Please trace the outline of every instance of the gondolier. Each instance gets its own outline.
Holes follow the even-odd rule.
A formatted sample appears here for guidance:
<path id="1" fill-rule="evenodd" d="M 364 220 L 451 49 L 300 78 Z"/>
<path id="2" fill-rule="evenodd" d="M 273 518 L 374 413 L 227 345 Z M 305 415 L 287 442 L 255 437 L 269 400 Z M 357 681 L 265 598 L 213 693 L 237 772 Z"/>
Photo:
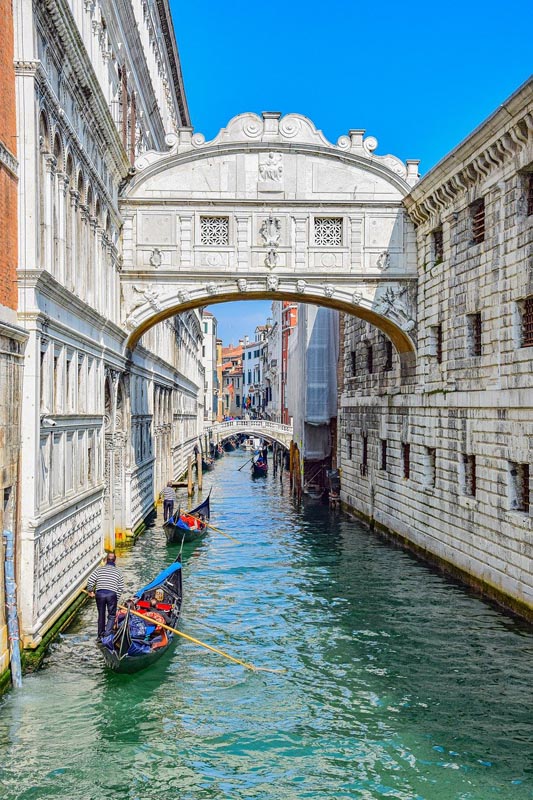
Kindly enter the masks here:
<path id="1" fill-rule="evenodd" d="M 171 482 L 169 481 L 166 486 L 163 490 L 162 493 L 164 508 L 164 522 L 171 517 L 173 513 L 174 503 L 176 499 L 176 496 Z"/>
<path id="2" fill-rule="evenodd" d="M 98 611 L 98 641 L 112 631 L 116 615 L 118 598 L 124 589 L 124 580 L 122 574 L 116 566 L 116 553 L 108 552 L 105 564 L 97 567 L 89 577 L 87 584 L 87 591 L 91 597 L 95 597 Z"/>

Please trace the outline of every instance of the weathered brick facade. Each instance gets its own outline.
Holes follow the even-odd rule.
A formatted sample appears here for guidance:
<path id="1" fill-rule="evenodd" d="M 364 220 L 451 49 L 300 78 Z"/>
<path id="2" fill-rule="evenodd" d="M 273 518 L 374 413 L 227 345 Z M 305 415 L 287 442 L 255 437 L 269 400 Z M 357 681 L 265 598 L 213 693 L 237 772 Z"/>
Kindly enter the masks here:
<path id="1" fill-rule="evenodd" d="M 347 319 L 344 362 L 346 386 L 341 401 L 343 501 L 378 526 L 403 538 L 413 548 L 444 565 L 501 602 L 533 618 L 533 529 L 530 503 L 533 432 L 533 185 L 533 83 L 531 79 L 479 128 L 438 165 L 409 194 L 404 203 L 417 227 L 418 269 L 417 330 L 418 353 L 414 380 L 400 379 L 396 353 L 391 364 L 384 337 L 357 319 Z"/>

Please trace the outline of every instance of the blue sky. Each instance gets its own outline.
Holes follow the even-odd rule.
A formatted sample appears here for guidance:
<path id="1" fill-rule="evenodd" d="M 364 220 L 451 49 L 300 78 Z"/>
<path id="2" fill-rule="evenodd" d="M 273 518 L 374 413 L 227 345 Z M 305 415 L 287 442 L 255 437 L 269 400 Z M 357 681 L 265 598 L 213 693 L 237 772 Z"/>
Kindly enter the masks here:
<path id="1" fill-rule="evenodd" d="M 420 170 L 423 175 L 502 103 L 532 72 L 533 3 L 529 0 L 502 5 L 491 0 L 452 0 L 446 3 L 398 2 L 391 3 L 347 2 L 318 3 L 313 0 L 255 2 L 206 0 L 200 4 L 170 0 L 193 128 L 210 139 L 234 116 L 242 112 L 271 110 L 305 114 L 332 142 L 352 128 L 361 128 L 379 140 L 376 154 L 421 159 Z M 248 333 L 268 315 L 269 303 L 222 304 L 211 309 L 218 319 L 220 334 L 225 341 Z"/>

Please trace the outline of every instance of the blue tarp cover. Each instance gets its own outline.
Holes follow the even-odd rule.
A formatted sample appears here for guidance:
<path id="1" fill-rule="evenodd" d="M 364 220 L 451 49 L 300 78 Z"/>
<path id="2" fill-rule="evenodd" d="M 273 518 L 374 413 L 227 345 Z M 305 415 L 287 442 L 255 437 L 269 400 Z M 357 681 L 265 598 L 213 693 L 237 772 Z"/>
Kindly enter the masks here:
<path id="1" fill-rule="evenodd" d="M 181 562 L 174 562 L 163 571 L 152 581 L 147 585 L 142 588 L 135 593 L 135 597 L 141 597 L 144 592 L 157 587 L 178 570 L 181 569 Z"/>

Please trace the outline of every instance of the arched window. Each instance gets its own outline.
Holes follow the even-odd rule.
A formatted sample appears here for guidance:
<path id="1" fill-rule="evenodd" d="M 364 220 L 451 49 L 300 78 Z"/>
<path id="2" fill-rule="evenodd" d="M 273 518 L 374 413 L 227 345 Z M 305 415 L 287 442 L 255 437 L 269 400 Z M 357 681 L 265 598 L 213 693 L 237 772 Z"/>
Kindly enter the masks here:
<path id="1" fill-rule="evenodd" d="M 68 154 L 66 162 L 66 175 L 67 187 L 65 217 L 65 283 L 67 288 L 72 290 L 73 286 L 73 205 L 74 199 L 70 193 L 73 189 L 74 165 L 71 154 Z"/>
<path id="2" fill-rule="evenodd" d="M 41 268 L 45 269 L 47 258 L 47 251 L 49 231 L 49 224 L 47 216 L 47 203 L 49 183 L 47 180 L 48 175 L 46 159 L 50 152 L 50 144 L 48 120 L 44 112 L 42 112 L 39 121 L 39 143 L 40 147 L 39 170 L 39 186 L 38 190 L 39 198 L 39 260 Z"/>

